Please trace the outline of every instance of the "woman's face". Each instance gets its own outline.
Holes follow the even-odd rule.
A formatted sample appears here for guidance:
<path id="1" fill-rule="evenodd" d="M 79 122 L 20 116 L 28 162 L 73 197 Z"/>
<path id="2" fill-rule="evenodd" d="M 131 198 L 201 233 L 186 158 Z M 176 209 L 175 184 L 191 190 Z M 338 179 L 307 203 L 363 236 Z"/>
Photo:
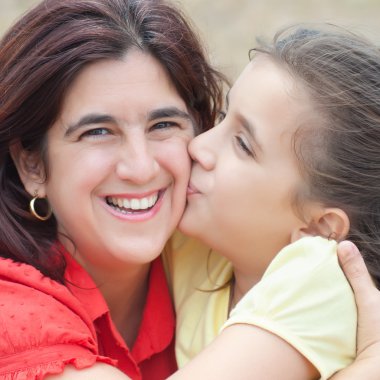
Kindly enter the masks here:
<path id="1" fill-rule="evenodd" d="M 132 49 L 123 60 L 106 60 L 92 64 L 83 70 L 72 84 L 65 99 L 59 118 L 49 131 L 47 137 L 49 171 L 47 181 L 38 187 L 40 196 L 46 194 L 58 223 L 60 239 L 71 250 L 70 240 L 74 243 L 78 260 L 84 265 L 118 268 L 124 265 L 147 263 L 158 256 L 167 240 L 177 225 L 184 209 L 190 168 L 187 146 L 193 135 L 193 123 L 186 106 L 162 66 L 151 55 Z"/>
<path id="2" fill-rule="evenodd" d="M 277 252 L 291 241 L 293 231 L 301 228 L 304 224 L 296 215 L 293 200 L 297 191 L 303 183 L 292 146 L 292 136 L 309 109 L 307 100 L 301 102 L 303 93 L 295 98 L 296 90 L 293 81 L 289 75 L 264 56 L 257 56 L 245 69 L 229 93 L 226 116 L 220 124 L 211 130 L 195 138 L 189 145 L 190 154 L 194 160 L 188 193 L 188 204 L 179 228 L 185 233 L 199 238 L 212 248 L 227 256 L 240 271 L 261 276 L 263 271 Z"/>

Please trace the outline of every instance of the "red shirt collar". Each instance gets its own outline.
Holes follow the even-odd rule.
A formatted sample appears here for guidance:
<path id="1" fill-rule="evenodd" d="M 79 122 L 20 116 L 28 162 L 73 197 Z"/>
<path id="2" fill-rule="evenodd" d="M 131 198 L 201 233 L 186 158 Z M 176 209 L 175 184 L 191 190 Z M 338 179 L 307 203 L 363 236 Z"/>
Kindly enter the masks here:
<path id="1" fill-rule="evenodd" d="M 91 277 L 86 271 L 69 253 L 65 252 L 65 256 L 67 264 L 65 275 L 66 284 L 71 292 L 80 302 L 93 322 L 104 314 L 109 313 L 108 307 L 102 295 L 97 286 Z"/>
<path id="2" fill-rule="evenodd" d="M 149 280 L 149 289 L 141 325 L 140 324 L 139 333 L 134 345 L 132 353 L 138 362 L 142 361 L 149 357 L 155 352 L 160 352 L 168 346 L 174 338 L 175 322 L 174 312 L 164 271 L 160 256 L 152 263 Z M 149 345 L 150 350 L 146 350 Z"/>
<path id="3" fill-rule="evenodd" d="M 161 259 L 160 257 L 152 262 L 150 271 L 147 298 L 142 320 L 139 330 L 138 336 L 132 349 L 132 355 L 137 363 L 149 358 L 153 355 L 166 349 L 173 340 L 175 327 L 175 319 L 174 312 L 164 271 Z M 107 314 L 109 317 L 109 309 L 101 293 L 88 273 L 74 260 L 70 254 L 66 254 L 67 262 L 67 268 L 65 273 L 65 277 L 67 281 L 67 286 L 70 290 L 81 303 L 96 326 L 98 319 Z M 129 351 L 119 334 L 114 334 L 115 339 L 119 345 L 123 345 Z"/>

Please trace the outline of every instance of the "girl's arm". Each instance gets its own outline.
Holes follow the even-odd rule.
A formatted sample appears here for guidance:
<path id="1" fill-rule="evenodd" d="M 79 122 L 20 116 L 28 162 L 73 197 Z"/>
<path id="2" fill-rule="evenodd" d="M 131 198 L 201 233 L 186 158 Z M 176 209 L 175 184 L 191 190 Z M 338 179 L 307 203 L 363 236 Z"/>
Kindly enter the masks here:
<path id="1" fill-rule="evenodd" d="M 311 364 L 291 346 L 280 338 L 260 328 L 250 325 L 233 325 L 223 330 L 221 334 L 196 357 L 169 379 L 174 380 L 191 380 L 189 379 L 226 380 L 236 379 L 243 380 L 278 380 L 296 380 L 319 379 L 319 374 Z"/>

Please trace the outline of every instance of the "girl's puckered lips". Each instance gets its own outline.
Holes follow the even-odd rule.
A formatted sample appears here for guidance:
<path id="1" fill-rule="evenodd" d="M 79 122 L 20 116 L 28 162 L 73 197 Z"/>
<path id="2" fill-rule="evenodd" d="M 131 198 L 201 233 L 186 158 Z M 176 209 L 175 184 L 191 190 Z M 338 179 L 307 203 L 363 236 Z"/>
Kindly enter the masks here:
<path id="1" fill-rule="evenodd" d="M 200 194 L 200 191 L 191 183 L 189 183 L 188 185 L 187 192 L 188 197 L 189 195 Z"/>

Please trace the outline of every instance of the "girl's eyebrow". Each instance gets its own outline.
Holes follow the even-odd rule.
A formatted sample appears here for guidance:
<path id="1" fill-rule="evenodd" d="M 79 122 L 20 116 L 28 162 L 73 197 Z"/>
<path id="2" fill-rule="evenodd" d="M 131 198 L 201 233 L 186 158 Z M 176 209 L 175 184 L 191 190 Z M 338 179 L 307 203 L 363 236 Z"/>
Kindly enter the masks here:
<path id="1" fill-rule="evenodd" d="M 112 115 L 94 113 L 90 113 L 80 118 L 76 123 L 69 125 L 65 132 L 65 137 L 68 137 L 81 127 L 88 125 L 110 123 L 117 123 L 117 121 Z M 190 114 L 175 107 L 168 107 L 164 108 L 160 108 L 152 111 L 148 113 L 148 121 L 152 121 L 157 119 L 166 118 L 181 118 L 189 121 L 194 124 L 194 121 Z"/>

